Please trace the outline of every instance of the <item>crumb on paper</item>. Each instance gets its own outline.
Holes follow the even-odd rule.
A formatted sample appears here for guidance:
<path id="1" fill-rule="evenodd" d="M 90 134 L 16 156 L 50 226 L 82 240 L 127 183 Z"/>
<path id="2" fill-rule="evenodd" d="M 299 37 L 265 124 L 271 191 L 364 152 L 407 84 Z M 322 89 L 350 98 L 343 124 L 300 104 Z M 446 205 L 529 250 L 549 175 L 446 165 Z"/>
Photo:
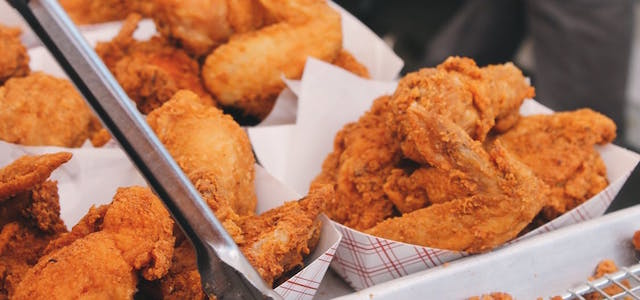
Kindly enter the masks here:
<path id="1" fill-rule="evenodd" d="M 501 292 L 494 292 L 490 294 L 485 294 L 481 296 L 474 296 L 467 299 L 469 300 L 513 300 L 513 298 L 510 294 Z"/>

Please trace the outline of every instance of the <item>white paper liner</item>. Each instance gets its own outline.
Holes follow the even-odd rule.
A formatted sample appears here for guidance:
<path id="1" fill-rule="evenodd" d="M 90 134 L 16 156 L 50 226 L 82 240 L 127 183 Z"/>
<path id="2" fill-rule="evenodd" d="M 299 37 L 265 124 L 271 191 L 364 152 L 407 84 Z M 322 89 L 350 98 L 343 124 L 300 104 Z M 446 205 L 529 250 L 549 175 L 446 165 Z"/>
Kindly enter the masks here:
<path id="1" fill-rule="evenodd" d="M 21 146 L 0 141 L 0 167 L 7 165 L 23 155 L 34 155 L 64 151 L 73 153 L 72 159 L 52 173 L 50 179 L 58 181 L 58 188 L 60 199 L 61 217 L 69 229 L 83 217 L 91 206 L 111 203 L 118 187 L 138 185 L 146 186 L 145 181 L 139 174 L 124 152 L 118 148 L 77 148 L 73 149 L 57 147 L 31 147 Z M 321 216 L 323 224 L 318 245 L 305 261 L 305 268 L 275 289 L 286 299 L 312 299 L 319 285 L 320 280 L 326 272 L 342 236 L 331 224 L 325 216 Z M 258 213 L 281 205 L 286 201 L 298 199 L 299 195 L 278 181 L 262 168 L 256 165 L 256 190 L 258 201 Z"/>
<path id="2" fill-rule="evenodd" d="M 322 162 L 333 149 L 334 136 L 346 123 L 355 121 L 369 108 L 376 97 L 394 92 L 396 82 L 381 82 L 362 79 L 338 68 L 317 60 L 308 60 L 299 93 L 298 120 L 296 125 L 250 128 L 248 132 L 258 159 L 274 175 L 299 193 L 306 192 L 312 179 L 320 173 Z M 332 266 L 353 288 L 357 290 L 445 263 L 463 257 L 465 253 L 406 244 L 376 237 L 336 224 L 336 228 L 344 235 Z M 600 216 L 604 213 L 640 159 L 639 155 L 614 145 L 597 147 L 606 165 L 609 187 L 573 210 L 518 239 L 522 239 Z M 521 114 L 550 113 L 549 109 L 532 100 L 526 100 L 521 109 Z"/>

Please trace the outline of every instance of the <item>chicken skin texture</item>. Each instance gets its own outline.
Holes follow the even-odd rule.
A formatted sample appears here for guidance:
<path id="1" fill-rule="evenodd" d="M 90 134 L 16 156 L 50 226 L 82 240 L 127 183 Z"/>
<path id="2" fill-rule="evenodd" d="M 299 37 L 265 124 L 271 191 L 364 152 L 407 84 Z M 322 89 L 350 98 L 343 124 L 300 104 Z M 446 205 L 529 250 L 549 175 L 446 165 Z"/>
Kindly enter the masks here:
<path id="1" fill-rule="evenodd" d="M 235 221 L 240 216 L 254 214 L 257 203 L 254 184 L 255 173 L 254 166 L 255 162 L 248 137 L 245 132 L 232 118 L 216 108 L 200 104 L 197 95 L 189 91 L 179 91 L 175 96 L 161 107 L 149 114 L 147 118 L 148 123 L 216 215 L 224 224 L 226 220 Z M 237 230 L 233 224 L 227 222 L 227 230 L 233 232 Z"/>
<path id="2" fill-rule="evenodd" d="M 41 73 L 34 73 L 25 77 L 9 79 L 0 89 L 0 119 L 0 139 L 12 143 L 34 146 L 46 145 L 68 147 L 80 147 L 88 139 L 101 132 L 102 126 L 88 106 L 83 98 L 69 81 Z"/>
<path id="3" fill-rule="evenodd" d="M 413 146 L 432 167 L 447 171 L 454 170 L 461 173 L 476 184 L 471 196 L 455 198 L 443 203 L 438 203 L 382 222 L 366 232 L 373 235 L 402 242 L 436 248 L 475 253 L 488 251 L 517 236 L 519 232 L 529 224 L 542 208 L 547 186 L 533 174 L 531 170 L 517 160 L 498 142 L 490 146 L 488 151 L 484 150 L 481 143 L 472 139 L 464 129 L 449 119 L 427 110 L 418 104 L 413 104 L 407 111 L 405 128 L 409 129 L 408 140 L 417 143 Z"/>
<path id="4" fill-rule="evenodd" d="M 606 167 L 594 145 L 603 145 L 611 142 L 616 136 L 616 127 L 613 121 L 607 117 L 589 109 L 581 109 L 576 111 L 555 113 L 551 115 L 537 115 L 524 117 L 510 130 L 503 134 L 497 136 L 496 140 L 500 141 L 518 159 L 531 168 L 535 175 L 544 181 L 551 189 L 548 202 L 543 209 L 542 218 L 546 221 L 551 220 L 564 213 L 574 208 L 606 188 L 608 181 L 606 177 Z"/>
<path id="5" fill-rule="evenodd" d="M 40 258 L 37 264 L 27 272 L 17 289 L 14 299 L 38 299 L 87 297 L 92 298 L 132 298 L 139 276 L 149 280 L 161 278 L 169 271 L 174 244 L 173 229 L 173 222 L 162 204 L 149 189 L 140 187 L 119 188 L 112 203 L 104 208 L 97 208 L 104 215 L 96 219 L 95 211 L 89 215 L 94 221 L 93 232 L 89 232 L 85 235 L 76 231 L 75 226 L 72 232 L 61 236 L 67 243 L 58 243 L 56 247 L 48 248 L 49 253 Z M 85 225 L 92 222 L 83 219 L 79 228 L 86 229 Z"/>
<path id="6" fill-rule="evenodd" d="M 66 231 L 66 227 L 60 217 L 60 208 L 56 182 L 47 180 L 51 171 L 70 159 L 70 153 L 59 153 L 34 157 L 26 156 L 19 159 L 8 166 L 0 170 L 0 185 L 6 187 L 11 185 L 12 189 L 4 189 L 0 196 L 0 299 L 8 299 L 13 297 L 18 285 L 29 268 L 35 265 L 44 252 L 48 243 Z"/>
<path id="7" fill-rule="evenodd" d="M 149 41 L 136 41 L 132 36 L 141 18 L 140 14 L 132 14 L 126 20 L 120 32 L 111 42 L 98 44 L 95 49 L 130 98 L 134 101 L 141 112 L 146 114 L 159 107 L 173 96 L 179 89 L 187 89 L 199 95 L 201 103 L 208 105 L 215 105 L 215 101 L 205 89 L 200 78 L 200 67 L 196 60 L 192 58 L 183 50 L 173 46 L 160 36 L 155 36 Z"/>
<path id="8" fill-rule="evenodd" d="M 206 87 L 223 106 L 239 109 L 246 115 L 264 119 L 273 107 L 277 96 L 285 86 L 281 76 L 294 79 L 300 78 L 308 57 L 313 57 L 330 63 L 335 59 L 342 48 L 341 18 L 338 12 L 334 10 L 323 0 L 295 0 L 291 1 L 275 0 L 259 0 L 268 18 L 274 22 L 257 30 L 236 34 L 230 37 L 229 41 L 219 46 L 208 55 L 203 66 L 202 75 Z"/>
<path id="9" fill-rule="evenodd" d="M 260 215 L 243 217 L 239 224 L 242 230 L 244 239 L 238 243 L 240 249 L 266 282 L 272 284 L 277 278 L 303 264 L 303 258 L 309 255 L 318 242 L 321 223 L 316 218 L 322 210 L 322 205 L 334 196 L 333 187 L 328 185 L 317 189 L 316 192 L 300 200 L 286 203 L 282 206 L 270 210 Z M 178 237 L 179 242 L 175 250 L 172 265 L 168 275 L 160 280 L 161 298 L 166 299 L 207 299 L 202 290 L 194 251 L 188 240 Z"/>
<path id="10" fill-rule="evenodd" d="M 3 53 L 0 56 L 0 85 L 1 85 L 10 78 L 15 77 L 22 77 L 27 75 L 30 73 L 29 62 L 29 57 L 25 47 L 20 40 L 20 36 L 21 32 L 20 29 L 7 27 L 0 25 L 0 53 Z"/>

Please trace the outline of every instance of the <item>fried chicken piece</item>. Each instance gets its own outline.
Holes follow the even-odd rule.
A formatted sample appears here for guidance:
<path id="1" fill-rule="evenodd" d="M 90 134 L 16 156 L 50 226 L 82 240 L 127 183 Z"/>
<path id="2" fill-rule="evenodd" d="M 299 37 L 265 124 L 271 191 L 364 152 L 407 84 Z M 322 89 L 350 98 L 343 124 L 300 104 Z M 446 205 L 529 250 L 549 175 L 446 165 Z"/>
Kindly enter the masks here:
<path id="1" fill-rule="evenodd" d="M 332 64 L 339 67 L 351 72 L 361 77 L 366 78 L 370 78 L 369 70 L 361 63 L 349 52 L 343 49 L 342 49 L 333 61 Z"/>
<path id="2" fill-rule="evenodd" d="M 393 204 L 386 198 L 383 188 L 386 178 L 400 161 L 401 157 L 399 142 L 385 124 L 389 110 L 390 97 L 384 96 L 379 98 L 373 103 L 372 108 L 356 122 L 346 125 L 336 136 L 334 143 L 334 150 L 326 159 L 323 164 L 321 173 L 313 181 L 310 188 L 311 193 L 318 187 L 328 184 L 335 184 L 336 195 L 330 202 L 326 203 L 325 212 L 332 219 L 347 226 L 360 230 L 368 229 L 393 214 Z"/>
<path id="3" fill-rule="evenodd" d="M 0 203 L 9 198 L 38 184 L 43 182 L 49 177 L 51 173 L 61 165 L 71 159 L 71 153 L 65 152 L 41 155 L 39 156 L 23 156 L 4 168 L 0 169 Z"/>
<path id="4" fill-rule="evenodd" d="M 496 138 L 521 161 L 532 169 L 535 175 L 541 179 L 551 187 L 550 197 L 543 209 L 543 216 L 545 220 L 550 220 L 574 208 L 603 190 L 608 184 L 606 177 L 606 167 L 599 154 L 593 147 L 597 144 L 601 145 L 611 142 L 615 137 L 616 127 L 612 120 L 603 115 L 588 109 L 582 109 L 571 112 L 563 112 L 550 115 L 539 115 L 523 117 L 512 129 Z"/>
<path id="5" fill-rule="evenodd" d="M 205 89 L 200 78 L 200 68 L 196 60 L 187 55 L 185 51 L 170 45 L 166 40 L 157 36 L 148 41 L 141 42 L 134 40 L 132 36 L 141 18 L 140 14 L 132 14 L 127 19 L 120 32 L 111 42 L 98 44 L 96 50 L 130 98 L 136 103 L 138 108 L 142 113 L 147 114 L 167 101 L 180 89 L 188 89 L 199 95 L 201 102 L 207 105 L 215 105 L 215 102 Z"/>
<path id="6" fill-rule="evenodd" d="M 491 130 L 504 131 L 511 127 L 519 118 L 519 107 L 525 98 L 533 97 L 534 89 L 528 84 L 520 71 L 513 64 L 495 65 L 479 68 L 470 58 L 450 57 L 436 68 L 425 69 L 409 74 L 401 79 L 391 101 L 394 114 L 387 120 L 388 127 L 397 132 L 404 156 L 420 165 L 403 172 L 397 169 L 385 184 L 385 192 L 400 212 L 407 213 L 427 206 L 432 203 L 441 203 L 453 199 L 472 195 L 476 186 L 462 173 L 446 172 L 428 167 L 428 162 L 424 161 L 418 150 L 414 148 L 416 142 L 408 140 L 408 129 L 404 127 L 407 107 L 413 103 L 417 103 L 432 112 L 449 119 L 464 129 L 474 140 L 483 141 Z"/>
<path id="7" fill-rule="evenodd" d="M 0 200 L 0 299 L 11 298 L 23 276 L 29 268 L 36 264 L 50 240 L 54 239 L 61 233 L 66 232 L 66 228 L 60 217 L 60 209 L 56 182 L 46 181 L 51 171 L 70 158 L 70 153 L 57 153 L 59 154 L 46 155 L 35 157 L 22 157 L 10 165 L 0 170 L 0 186 L 12 188 L 6 189 L 0 188 L 3 191 Z"/>
<path id="8" fill-rule="evenodd" d="M 264 14 L 263 9 L 258 0 L 206 0 L 200 1 L 190 0 L 186 1 L 172 0 L 155 0 L 157 9 L 153 17 L 159 32 L 173 41 L 192 55 L 198 57 L 207 55 L 214 49 L 227 41 L 232 35 L 256 30 L 264 24 Z"/>
<path id="9" fill-rule="evenodd" d="M 218 47 L 206 58 L 202 71 L 202 76 L 206 87 L 218 100 L 221 105 L 241 110 L 246 115 L 264 119 L 273 107 L 276 98 L 285 86 L 281 76 L 300 79 L 308 56 L 329 62 L 334 60 L 342 48 L 341 18 L 338 12 L 334 10 L 323 0 L 294 0 L 290 1 L 274 0 L 260 0 L 266 14 L 274 23 L 257 30 L 233 35 L 228 42 Z"/>
<path id="10" fill-rule="evenodd" d="M 491 65 L 480 69 L 471 58 L 450 57 L 436 68 L 423 69 L 417 72 L 408 74 L 400 81 L 394 94 L 392 103 L 394 112 L 390 126 L 407 123 L 402 121 L 406 116 L 406 109 L 415 102 L 429 110 L 451 120 L 456 124 L 464 129 L 474 140 L 483 141 L 492 128 L 502 131 L 508 129 L 517 119 L 519 115 L 518 110 L 524 99 L 534 97 L 534 88 L 527 83 L 521 71 L 511 63 L 500 65 Z M 414 144 L 410 142 L 403 145 L 403 150 L 406 156 L 420 163 L 420 154 L 408 146 Z M 400 126 L 399 131 L 402 138 L 406 137 L 408 131 Z"/>
<path id="11" fill-rule="evenodd" d="M 494 293 L 482 295 L 483 296 L 476 296 L 468 298 L 468 300 L 513 300 L 513 298 L 510 294 L 506 293 L 498 292 L 494 292 Z"/>
<path id="12" fill-rule="evenodd" d="M 35 266 L 28 271 L 16 290 L 15 299 L 38 299 L 86 297 L 93 298 L 131 298 L 136 289 L 138 271 L 144 279 L 152 280 L 160 278 L 166 274 L 169 268 L 173 251 L 174 238 L 172 234 L 173 222 L 162 204 L 149 189 L 140 187 L 120 188 L 108 208 L 97 210 L 104 213 L 100 224 L 96 223 L 97 231 L 91 232 L 84 236 L 76 233 L 77 239 L 62 247 L 54 250 L 41 258 Z M 67 235 L 74 235 L 73 230 Z"/>
<path id="13" fill-rule="evenodd" d="M 281 206 L 263 213 L 258 216 L 245 217 L 238 223 L 244 234 L 244 241 L 238 245 L 249 261 L 268 284 L 272 284 L 274 280 L 288 271 L 303 265 L 303 258 L 308 255 L 318 242 L 320 233 L 321 223 L 317 218 L 321 211 L 326 200 L 334 197 L 333 186 L 326 185 L 298 201 L 288 202 Z"/>
<path id="14" fill-rule="evenodd" d="M 13 78 L 7 81 L 4 86 L 0 87 L 0 113 L 0 139 L 13 143 L 25 145 L 46 145 L 68 147 L 80 147 L 89 138 L 98 131 L 99 123 L 95 124 L 94 115 L 82 97 L 69 81 L 38 72 L 22 78 Z"/>
<path id="15" fill-rule="evenodd" d="M 125 19 L 130 14 L 135 12 L 144 14 L 146 16 L 150 15 L 154 8 L 153 1 L 127 0 L 59 0 L 60 3 L 74 23 L 79 25 L 100 23 Z"/>
<path id="16" fill-rule="evenodd" d="M 21 42 L 20 39 L 21 30 L 17 28 L 11 28 L 0 25 L 0 53 L 3 53 L 0 56 L 0 85 L 1 85 L 10 78 L 15 77 L 22 77 L 27 75 L 30 73 L 29 62 L 29 57 L 25 47 Z"/>
<path id="17" fill-rule="evenodd" d="M 258 216 L 251 216 L 243 217 L 239 224 L 244 234 L 245 240 L 238 245 L 251 264 L 255 267 L 261 276 L 268 284 L 272 284 L 275 279 L 303 264 L 303 258 L 309 254 L 318 242 L 321 224 L 317 218 L 322 209 L 323 203 L 334 196 L 333 186 L 326 185 L 301 200 L 286 203 L 282 206 L 270 210 Z M 205 299 L 206 297 L 202 290 L 194 251 L 188 240 L 183 239 L 175 249 L 173 261 L 169 274 L 161 279 L 160 284 L 163 299 Z"/>
<path id="18" fill-rule="evenodd" d="M 488 151 L 484 150 L 481 143 L 472 139 L 463 129 L 452 121 L 417 104 L 413 104 L 407 111 L 405 128 L 409 129 L 407 140 L 417 143 L 411 147 L 417 150 L 430 165 L 445 171 L 454 170 L 461 172 L 478 185 L 471 196 L 458 198 L 417 210 L 399 217 L 385 220 L 366 232 L 372 235 L 407 243 L 443 249 L 473 253 L 488 251 L 515 237 L 541 210 L 547 187 L 524 165 L 511 156 L 499 142 L 494 143 Z"/>
<path id="19" fill-rule="evenodd" d="M 634 246 L 636 251 L 640 251 L 640 230 L 639 230 L 637 231 L 636 231 L 633 237 L 633 238 L 632 242 Z"/>
<path id="20" fill-rule="evenodd" d="M 197 94 L 184 90 L 177 93 L 161 107 L 149 114 L 147 118 L 148 123 L 205 200 L 223 224 L 226 219 L 234 220 L 239 215 L 253 215 L 257 203 L 254 184 L 255 173 L 254 168 L 255 161 L 249 140 L 244 130 L 229 116 L 224 114 L 217 108 L 203 105 L 199 103 Z M 231 227 L 227 227 L 227 231 L 233 231 Z"/>

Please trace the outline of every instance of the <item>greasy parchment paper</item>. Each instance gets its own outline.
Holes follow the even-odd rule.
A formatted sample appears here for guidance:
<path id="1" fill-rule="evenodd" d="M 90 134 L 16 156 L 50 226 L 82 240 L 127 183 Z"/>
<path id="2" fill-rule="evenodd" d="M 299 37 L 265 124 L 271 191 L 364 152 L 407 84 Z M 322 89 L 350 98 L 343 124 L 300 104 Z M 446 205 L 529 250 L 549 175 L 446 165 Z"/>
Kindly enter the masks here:
<path id="1" fill-rule="evenodd" d="M 258 158 L 262 164 L 269 172 L 299 193 L 305 193 L 314 177 L 320 173 L 322 162 L 333 149 L 333 140 L 336 134 L 346 123 L 355 121 L 368 109 L 375 98 L 384 94 L 393 93 L 397 83 L 363 79 L 318 60 L 308 60 L 298 93 L 298 119 L 296 124 L 250 128 L 248 132 Z M 334 223 L 344 237 L 336 253 L 336 258 L 332 266 L 354 289 L 359 290 L 383 282 L 433 267 L 465 256 L 465 253 L 406 244 L 376 237 Z M 622 186 L 640 158 L 637 154 L 614 145 L 597 147 L 607 167 L 609 186 L 603 191 L 573 210 L 518 239 L 511 243 L 542 233 L 602 215 Z M 526 100 L 521 109 L 522 115 L 552 112 L 533 100 Z"/>
<path id="2" fill-rule="evenodd" d="M 64 151 L 73 153 L 72 159 L 52 173 L 50 179 L 58 181 L 61 211 L 61 217 L 69 229 L 74 225 L 84 216 L 91 206 L 110 203 L 118 187 L 123 187 L 137 185 L 146 186 L 145 181 L 139 174 L 124 152 L 118 148 L 77 148 L 73 149 L 56 147 L 31 147 L 21 146 L 0 141 L 0 166 L 4 166 L 24 155 L 32 155 Z M 320 217 L 323 223 L 320 239 L 318 245 L 305 261 L 305 268 L 275 289 L 280 294 L 287 299 L 312 299 L 315 294 L 320 282 L 327 270 L 341 238 L 341 234 L 332 227 L 331 222 L 324 215 Z M 298 199 L 299 195 L 268 174 L 264 169 L 256 165 L 256 179 L 255 184 L 258 201 L 258 213 L 281 205 L 286 201 Z"/>

